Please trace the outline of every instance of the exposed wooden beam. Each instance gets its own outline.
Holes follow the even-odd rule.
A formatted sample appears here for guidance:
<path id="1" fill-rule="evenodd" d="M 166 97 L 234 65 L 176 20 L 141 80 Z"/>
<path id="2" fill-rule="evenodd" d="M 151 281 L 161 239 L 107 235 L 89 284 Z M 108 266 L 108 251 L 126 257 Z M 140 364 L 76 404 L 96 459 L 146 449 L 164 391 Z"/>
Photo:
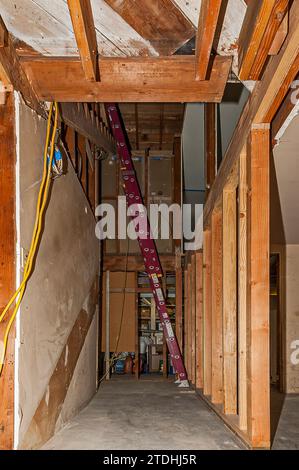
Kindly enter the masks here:
<path id="1" fill-rule="evenodd" d="M 14 47 L 13 41 L 5 25 L 1 16 L 0 17 L 0 36 L 1 40 L 0 51 L 0 81 L 3 81 L 8 91 L 12 91 L 10 85 L 17 91 L 21 93 L 23 98 L 27 104 L 41 115 L 45 115 L 45 111 L 39 102 L 32 83 L 27 77 L 24 71 Z"/>
<path id="2" fill-rule="evenodd" d="M 288 9 L 276 33 L 269 51 L 269 55 L 274 55 L 278 54 L 288 33 L 289 19 L 289 14 Z"/>
<path id="3" fill-rule="evenodd" d="M 252 0 L 248 6 L 239 38 L 239 78 L 242 80 L 259 80 L 268 56 L 271 51 L 273 41 L 287 11 L 289 0 Z"/>
<path id="4" fill-rule="evenodd" d="M 211 273 L 212 279 L 211 283 L 212 295 L 212 325 L 211 329 L 212 335 L 212 374 L 211 397 L 212 404 L 223 404 L 223 398 L 223 323 L 222 310 L 223 306 L 222 265 L 222 255 L 223 251 L 222 236 L 222 212 L 219 210 L 214 210 L 212 217 L 212 228 L 211 232 L 212 242 L 212 254 Z"/>
<path id="5" fill-rule="evenodd" d="M 93 16 L 90 0 L 67 0 L 69 9 L 74 31 L 84 73 L 87 80 L 97 81 L 99 78 L 99 68 L 97 46 L 97 41 Z"/>
<path id="6" fill-rule="evenodd" d="M 1 313 L 15 290 L 15 248 L 16 244 L 15 211 L 15 162 L 16 158 L 15 153 L 15 115 L 13 94 L 9 92 L 6 106 L 0 106 L 0 124 L 1 134 L 0 157 L 0 196 L 1 200 L 0 211 L 0 231 L 1 239 L 0 262 L 1 267 L 0 276 L 0 311 Z M 14 336 L 15 330 L 13 325 L 8 342 L 8 348 L 5 362 L 0 379 L 0 450 L 12 450 L 14 438 L 14 380 L 15 370 L 14 353 L 15 345 Z M 0 323 L 0 340 L 2 340 L 9 317 L 9 313 L 6 321 Z"/>
<path id="7" fill-rule="evenodd" d="M 238 261 L 238 320 L 238 406 L 239 426 L 241 430 L 246 431 L 247 427 L 247 199 L 247 158 L 246 145 L 240 155 L 239 166 L 239 178 L 238 195 L 239 199 L 238 208 Z"/>
<path id="8" fill-rule="evenodd" d="M 210 230 L 205 230 L 203 236 L 203 309 L 203 391 L 204 395 L 209 396 L 211 395 L 212 365 L 212 285 L 211 281 L 212 257 L 212 239 Z"/>
<path id="9" fill-rule="evenodd" d="M 108 133 L 104 133 L 101 128 L 96 125 L 92 120 L 91 115 L 92 111 L 91 110 L 87 116 L 81 103 L 77 105 L 73 103 L 60 103 L 60 112 L 62 120 L 70 127 L 76 130 L 80 134 L 98 146 L 102 148 L 109 152 L 114 153 L 116 148 L 113 138 Z"/>
<path id="10" fill-rule="evenodd" d="M 202 0 L 201 3 L 196 40 L 196 50 L 195 54 L 196 58 L 196 68 L 195 72 L 196 80 L 206 80 L 212 47 L 216 29 L 221 6 L 221 0 Z"/>
<path id="11" fill-rule="evenodd" d="M 206 198 L 208 195 L 211 187 L 215 179 L 216 173 L 217 151 L 216 147 L 217 145 L 217 129 L 216 114 L 217 112 L 216 107 L 217 105 L 213 103 L 205 103 L 204 108 L 204 127 L 205 131 L 204 135 L 205 157 L 205 180 Z"/>
<path id="12" fill-rule="evenodd" d="M 22 58 L 22 64 L 31 80 L 36 84 L 39 98 L 45 100 L 56 100 L 61 102 L 70 101 L 98 101 L 105 102 L 109 101 L 124 102 L 220 102 L 223 95 L 231 64 L 231 57 L 215 56 L 209 80 L 203 81 L 196 81 L 194 75 L 194 56 L 172 56 L 155 58 L 149 57 L 127 57 L 101 58 L 101 82 L 91 82 L 86 80 L 80 62 L 77 58 Z"/>
<path id="13" fill-rule="evenodd" d="M 261 81 L 257 83 L 244 108 L 237 125 L 230 143 L 219 169 L 218 174 L 205 205 L 204 210 L 204 226 L 210 225 L 210 217 L 214 207 L 221 197 L 223 189 L 237 163 L 240 154 L 251 129 L 252 123 L 271 123 L 292 82 L 299 72 L 299 2 L 294 2 L 291 7 L 290 14 L 289 33 L 278 55 L 271 57 L 268 64 Z"/>
<path id="14" fill-rule="evenodd" d="M 191 373 L 189 379 L 195 387 L 196 383 L 196 253 L 194 252 L 191 256 L 191 273 L 190 271 L 191 279 L 191 293 L 190 291 L 191 299 L 191 310 L 190 314 L 191 324 L 190 339 L 191 361 Z"/>
<path id="15" fill-rule="evenodd" d="M 247 319 L 248 343 L 247 347 L 248 353 L 248 380 L 247 407 L 248 433 L 253 447 L 270 448 L 270 368 L 269 361 L 270 357 L 269 346 L 269 298 L 270 294 L 269 279 L 269 176 L 270 150 L 270 125 L 254 125 L 248 140 L 248 160 L 247 164 L 248 172 L 248 188 L 250 195 L 248 199 L 248 225 L 247 234 L 248 260 L 248 295 L 247 304 L 248 312 Z"/>
<path id="16" fill-rule="evenodd" d="M 196 389 L 203 389 L 203 252 L 197 252 L 195 256 L 196 256 L 196 327 L 195 331 L 196 337 L 196 381 L 195 385 Z"/>
<path id="17" fill-rule="evenodd" d="M 235 189 L 225 189 L 223 193 L 223 225 L 222 229 L 223 233 L 223 376 L 224 406 L 223 411 L 227 414 L 237 414 L 237 230 L 236 226 L 237 218 L 237 198 Z"/>
<path id="18" fill-rule="evenodd" d="M 105 255 L 103 261 L 103 270 L 116 271 L 144 271 L 144 261 L 142 256 L 138 255 L 129 255 L 126 263 L 126 255 Z M 169 271 L 175 271 L 175 257 L 172 255 L 160 255 L 160 261 L 162 268 L 164 272 Z"/>

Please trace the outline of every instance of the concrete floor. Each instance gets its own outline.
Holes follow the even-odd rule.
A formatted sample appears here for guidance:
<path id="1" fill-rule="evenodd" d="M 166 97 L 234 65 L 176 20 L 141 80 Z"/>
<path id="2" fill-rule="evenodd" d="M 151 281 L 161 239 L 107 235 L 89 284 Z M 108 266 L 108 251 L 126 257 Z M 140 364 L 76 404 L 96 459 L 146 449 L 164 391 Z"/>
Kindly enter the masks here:
<path id="1" fill-rule="evenodd" d="M 75 449 L 97 450 L 101 449 L 122 450 L 140 449 L 153 450 L 173 450 L 177 449 L 188 450 L 206 450 L 231 449 L 236 450 L 245 448 L 241 442 L 223 423 L 192 390 L 178 388 L 170 381 L 148 376 L 137 382 L 124 376 L 102 384 L 98 392 L 89 405 L 66 426 L 44 445 L 43 449 L 52 450 L 71 450 Z M 299 395 L 290 395 L 285 397 L 273 388 L 271 395 L 272 449 L 299 449 Z"/>
<path id="2" fill-rule="evenodd" d="M 155 449 L 159 450 L 182 449 L 188 450 L 219 449 L 228 449 L 237 450 L 243 448 L 241 442 L 205 404 L 194 392 L 188 389 L 180 389 L 171 382 L 158 379 L 134 380 L 127 380 L 122 377 L 102 384 L 97 394 L 86 408 L 64 428 L 53 437 L 43 448 L 49 450 L 59 450 L 80 449 L 97 450 L 101 449 L 122 450 L 148 450 Z"/>
<path id="3" fill-rule="evenodd" d="M 289 395 L 285 396 L 281 405 L 280 418 L 279 416 L 278 425 L 275 434 L 272 449 L 281 450 L 299 450 L 299 394 Z"/>

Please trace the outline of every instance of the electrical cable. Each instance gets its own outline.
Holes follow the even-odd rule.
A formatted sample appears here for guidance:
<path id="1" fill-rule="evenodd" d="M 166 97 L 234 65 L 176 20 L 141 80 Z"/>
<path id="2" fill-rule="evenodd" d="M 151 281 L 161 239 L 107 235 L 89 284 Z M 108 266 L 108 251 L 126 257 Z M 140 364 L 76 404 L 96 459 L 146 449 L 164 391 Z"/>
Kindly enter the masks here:
<path id="1" fill-rule="evenodd" d="M 43 218 L 48 198 L 51 175 L 55 146 L 55 141 L 58 124 L 58 107 L 56 101 L 55 103 L 51 103 L 48 116 L 46 139 L 44 151 L 44 155 L 43 174 L 38 197 L 36 209 L 36 215 L 30 248 L 24 270 L 24 277 L 19 287 L 9 301 L 0 316 L 0 323 L 2 322 L 11 306 L 18 296 L 14 309 L 5 329 L 2 347 L 0 353 L 0 376 L 1 376 L 7 351 L 8 339 L 11 328 L 20 306 L 27 284 L 27 282 L 32 273 L 33 262 L 35 258 L 37 247 L 39 242 L 42 229 Z M 52 124 L 52 120 L 53 108 L 55 108 L 54 123 Z M 49 141 L 50 143 L 50 147 L 49 162 L 48 159 Z M 52 135 L 50 137 L 51 131 L 52 126 Z"/>

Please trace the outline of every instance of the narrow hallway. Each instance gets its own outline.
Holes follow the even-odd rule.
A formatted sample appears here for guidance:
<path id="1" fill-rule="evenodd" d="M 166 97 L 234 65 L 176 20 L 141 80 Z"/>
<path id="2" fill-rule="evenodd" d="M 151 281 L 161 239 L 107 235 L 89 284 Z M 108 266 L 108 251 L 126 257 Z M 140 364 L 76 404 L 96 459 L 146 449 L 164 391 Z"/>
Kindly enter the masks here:
<path id="1" fill-rule="evenodd" d="M 171 449 L 198 450 L 209 449 L 213 450 L 226 449 L 236 450 L 244 448 L 240 442 L 214 413 L 189 389 L 180 389 L 171 382 L 157 379 L 143 379 L 137 381 L 124 378 L 116 378 L 102 384 L 97 394 L 85 409 L 65 427 L 43 446 L 43 450 L 89 450 L 110 449 L 114 450 L 149 449 L 167 450 Z"/>

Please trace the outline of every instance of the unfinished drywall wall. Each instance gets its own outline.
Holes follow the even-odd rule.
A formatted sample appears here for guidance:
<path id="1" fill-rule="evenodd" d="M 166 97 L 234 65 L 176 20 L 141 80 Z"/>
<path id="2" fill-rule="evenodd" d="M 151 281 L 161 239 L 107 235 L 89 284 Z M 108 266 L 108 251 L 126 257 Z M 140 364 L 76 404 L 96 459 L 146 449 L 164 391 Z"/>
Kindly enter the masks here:
<path id="1" fill-rule="evenodd" d="M 286 393 L 299 393 L 299 291 L 298 287 L 299 271 L 299 245 L 287 245 L 286 248 Z"/>
<path id="2" fill-rule="evenodd" d="M 16 412 L 19 448 L 36 448 L 49 438 L 55 429 L 77 412 L 83 404 L 89 400 L 96 391 L 96 363 L 97 335 L 94 331 L 88 333 L 90 327 L 94 329 L 97 322 L 93 319 L 96 312 L 99 256 L 98 252 L 99 242 L 96 238 L 94 228 L 95 224 L 94 217 L 72 166 L 69 161 L 66 175 L 54 180 L 51 190 L 51 197 L 47 209 L 41 242 L 36 259 L 34 272 L 28 283 L 17 325 L 18 335 L 18 349 L 17 394 L 18 408 Z M 24 256 L 28 252 L 33 228 L 38 190 L 41 180 L 46 123 L 22 103 L 17 103 L 19 117 L 17 138 L 19 163 L 20 246 Z M 71 392 L 76 384 L 82 380 L 81 376 L 83 368 L 88 374 L 88 380 L 84 380 L 85 386 L 80 386 L 80 395 Z M 80 365 L 76 366 L 78 358 Z"/>
<path id="3" fill-rule="evenodd" d="M 299 136 L 298 132 L 299 116 L 296 116 L 289 125 L 273 150 L 273 163 L 271 167 L 271 243 L 280 246 L 279 252 L 281 253 L 281 278 L 282 294 L 281 311 L 283 318 L 283 334 L 285 335 L 284 354 L 285 369 L 284 374 L 284 388 L 287 393 L 299 393 L 299 292 L 298 288 L 299 268 L 299 244 L 298 187 L 299 183 L 298 162 L 298 154 Z"/>

